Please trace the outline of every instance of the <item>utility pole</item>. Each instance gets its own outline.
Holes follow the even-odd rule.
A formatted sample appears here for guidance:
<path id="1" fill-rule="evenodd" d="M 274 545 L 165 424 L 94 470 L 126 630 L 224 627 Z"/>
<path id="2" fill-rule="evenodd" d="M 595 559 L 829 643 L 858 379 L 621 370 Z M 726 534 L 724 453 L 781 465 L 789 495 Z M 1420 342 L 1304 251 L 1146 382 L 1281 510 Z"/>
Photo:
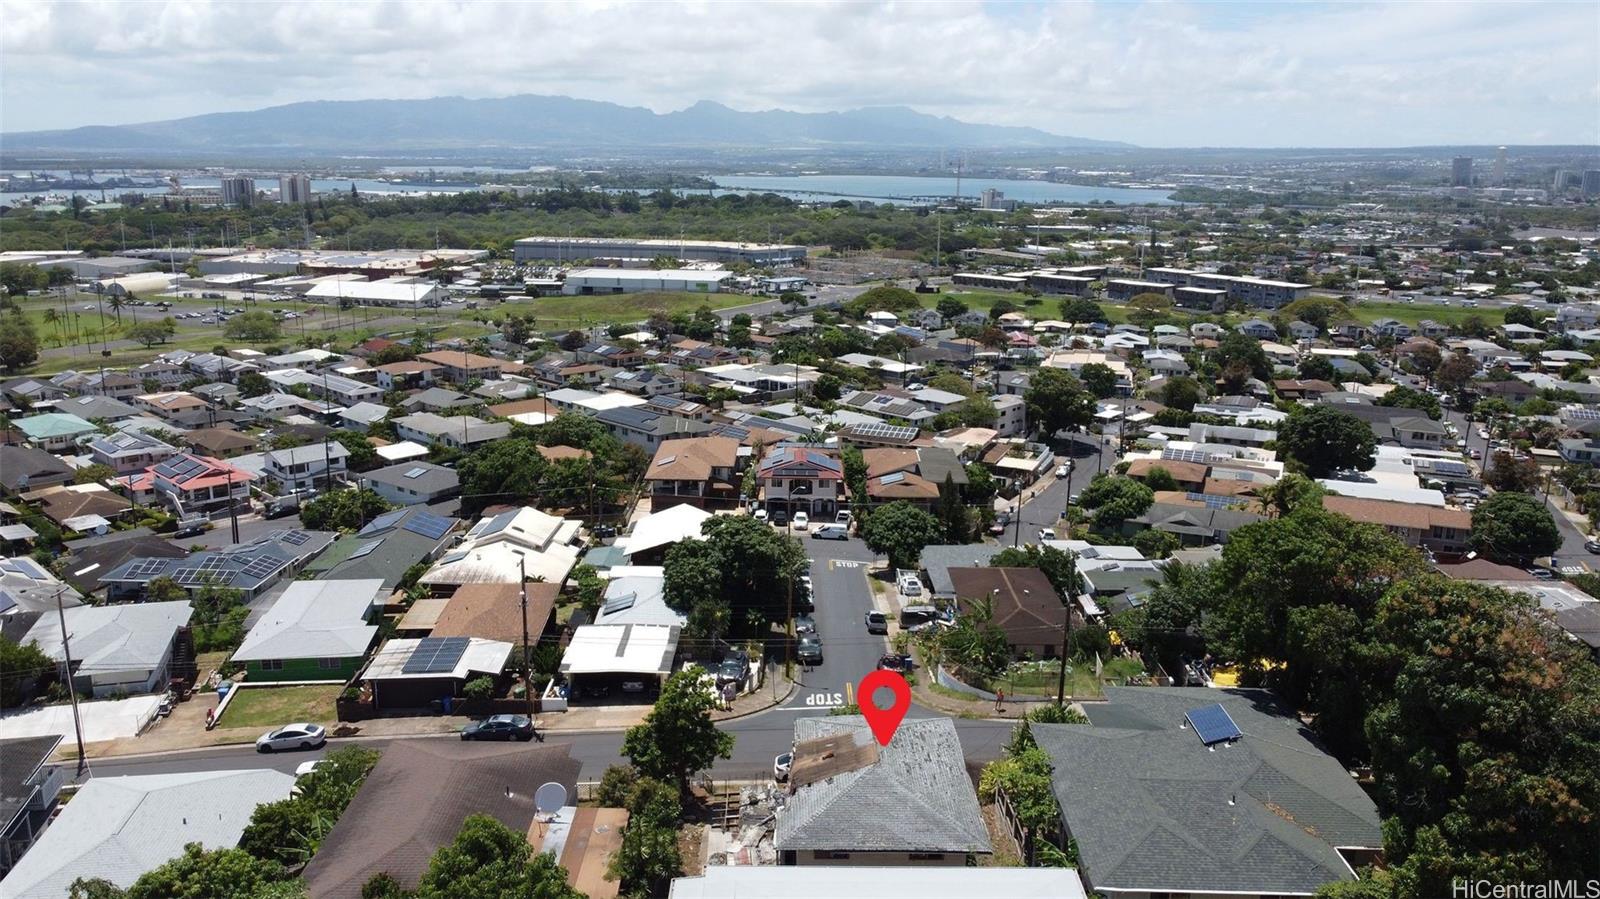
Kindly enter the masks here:
<path id="1" fill-rule="evenodd" d="M 786 622 L 785 629 L 786 633 L 785 648 L 785 676 L 793 679 L 793 664 L 792 660 L 793 644 L 795 635 L 794 626 L 793 595 L 793 577 L 788 577 L 786 581 Z"/>
<path id="2" fill-rule="evenodd" d="M 237 511 L 237 505 L 232 493 L 232 466 L 227 463 L 223 463 L 227 466 L 226 478 L 228 507 L 230 516 L 232 543 L 236 544 L 240 542 Z"/>
<path id="3" fill-rule="evenodd" d="M 1066 671 L 1068 661 L 1069 643 L 1072 621 L 1072 609 L 1073 597 L 1069 596 L 1065 604 L 1066 615 L 1064 624 L 1062 644 L 1059 662 L 1057 708 L 1064 707 Z M 1076 570 L 1074 565 L 1074 574 Z"/>
<path id="4" fill-rule="evenodd" d="M 331 451 L 326 433 L 323 438 L 323 442 L 325 461 L 325 491 L 331 493 L 333 488 L 333 473 L 331 467 Z M 325 407 L 330 404 L 330 396 L 326 369 L 323 370 L 322 379 L 324 389 L 323 400 Z"/>
<path id="5" fill-rule="evenodd" d="M 532 691 L 528 620 L 527 615 L 527 599 L 525 565 L 525 559 L 519 556 L 519 572 L 520 606 L 522 633 L 522 649 L 524 688 L 527 695 L 529 716 L 531 721 L 535 710 L 535 698 Z"/>
<path id="6" fill-rule="evenodd" d="M 78 754 L 77 774 L 80 778 L 86 769 L 86 758 L 78 696 L 76 691 L 71 662 L 69 634 L 64 614 L 63 594 L 65 589 L 64 585 L 59 587 L 56 592 L 56 601 L 62 637 L 65 674 L 68 685 L 72 708 Z"/>

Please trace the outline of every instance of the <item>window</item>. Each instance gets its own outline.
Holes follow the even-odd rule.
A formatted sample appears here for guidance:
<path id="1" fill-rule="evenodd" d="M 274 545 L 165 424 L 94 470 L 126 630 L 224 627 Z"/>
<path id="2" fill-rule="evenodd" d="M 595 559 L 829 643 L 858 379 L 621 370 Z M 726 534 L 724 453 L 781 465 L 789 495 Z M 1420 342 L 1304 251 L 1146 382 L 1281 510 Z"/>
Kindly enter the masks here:
<path id="1" fill-rule="evenodd" d="M 283 670 L 283 661 L 280 659 L 264 659 L 259 662 L 261 669 L 267 671 L 279 671 Z"/>
<path id="2" fill-rule="evenodd" d="M 342 666 L 342 660 L 338 658 L 319 658 L 317 663 L 320 670 L 339 670 Z"/>

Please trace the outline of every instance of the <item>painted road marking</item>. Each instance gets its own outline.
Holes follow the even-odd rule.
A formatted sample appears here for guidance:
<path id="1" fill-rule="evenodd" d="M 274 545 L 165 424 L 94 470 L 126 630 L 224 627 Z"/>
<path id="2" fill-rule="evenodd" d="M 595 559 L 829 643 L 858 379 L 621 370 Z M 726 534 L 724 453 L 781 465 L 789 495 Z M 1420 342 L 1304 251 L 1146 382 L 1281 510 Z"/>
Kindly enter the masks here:
<path id="1" fill-rule="evenodd" d="M 844 696 L 837 692 L 821 692 L 808 695 L 805 700 L 805 705 L 811 707 L 820 707 L 831 708 L 845 705 Z"/>
<path id="2" fill-rule="evenodd" d="M 830 568 L 840 568 L 853 569 L 861 567 L 863 563 L 857 561 L 841 560 L 830 560 Z"/>

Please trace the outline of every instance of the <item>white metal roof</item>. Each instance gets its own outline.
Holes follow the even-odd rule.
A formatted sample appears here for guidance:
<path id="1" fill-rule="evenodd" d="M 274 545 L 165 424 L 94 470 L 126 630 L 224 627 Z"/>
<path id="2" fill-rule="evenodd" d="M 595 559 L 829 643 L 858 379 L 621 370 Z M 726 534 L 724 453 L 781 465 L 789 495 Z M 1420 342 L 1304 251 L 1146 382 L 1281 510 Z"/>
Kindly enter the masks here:
<path id="1" fill-rule="evenodd" d="M 612 673 L 665 675 L 670 673 L 678 641 L 680 628 L 675 626 L 636 624 L 621 625 L 584 625 L 576 629 L 563 656 L 560 671 L 568 675 Z"/>
<path id="2" fill-rule="evenodd" d="M 418 639 L 392 639 L 386 642 L 373 657 L 362 676 L 364 680 L 386 680 L 449 677 L 463 680 L 471 673 L 498 674 L 503 670 L 513 648 L 512 643 L 473 637 L 452 670 L 447 672 L 405 673 L 404 668 L 422 641 Z"/>
<path id="3" fill-rule="evenodd" d="M 1086 895 L 1077 871 L 1067 868 L 950 867 L 933 865 L 896 867 L 832 866 L 740 866 L 708 866 L 702 876 L 673 879 L 669 899 L 744 899 L 751 896 L 766 899 L 813 899 L 818 896 L 914 896 L 920 899 L 968 899 L 975 896 L 993 896 L 1011 899 L 1083 899 Z"/>
<path id="4" fill-rule="evenodd" d="M 272 605 L 251 629 L 232 657 L 236 662 L 268 659 L 343 658 L 363 655 L 370 646 L 378 628 L 366 622 L 371 608 L 379 599 L 384 584 L 381 579 L 295 581 Z"/>
<path id="5" fill-rule="evenodd" d="M 624 554 L 630 556 L 662 546 L 700 537 L 703 522 L 714 516 L 710 513 L 686 503 L 647 516 L 637 521 L 625 542 Z"/>

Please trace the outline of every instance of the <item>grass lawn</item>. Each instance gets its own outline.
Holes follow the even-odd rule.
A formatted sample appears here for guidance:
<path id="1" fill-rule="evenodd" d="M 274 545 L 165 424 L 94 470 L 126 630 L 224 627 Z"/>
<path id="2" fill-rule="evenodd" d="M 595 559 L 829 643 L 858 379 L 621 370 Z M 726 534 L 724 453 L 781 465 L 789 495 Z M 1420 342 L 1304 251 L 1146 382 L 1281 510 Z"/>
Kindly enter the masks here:
<path id="1" fill-rule="evenodd" d="M 1137 661 L 1126 658 L 1115 658 L 1105 662 L 1101 677 L 1096 678 L 1092 661 L 1072 665 L 1067 677 L 1066 691 L 1068 695 L 1081 698 L 1102 696 L 1102 681 L 1119 682 L 1126 678 L 1142 674 L 1144 668 Z M 998 683 L 1010 692 L 1054 695 L 1058 684 L 1059 666 L 1054 663 L 1035 663 L 1020 671 L 1015 668 Z"/>
<path id="2" fill-rule="evenodd" d="M 1464 307 L 1460 305 L 1446 305 L 1419 301 L 1415 303 L 1391 302 L 1362 302 L 1351 307 L 1353 316 L 1370 323 L 1380 318 L 1393 318 L 1415 327 L 1422 319 L 1430 319 L 1448 325 L 1456 325 L 1476 315 L 1490 327 L 1496 327 L 1504 324 L 1504 308 Z"/>
<path id="3" fill-rule="evenodd" d="M 225 710 L 222 725 L 228 727 L 257 727 L 268 728 L 290 723 L 304 721 L 332 726 L 336 720 L 335 701 L 341 689 L 337 684 L 275 687 L 259 686 L 243 688 Z"/>
<path id="4" fill-rule="evenodd" d="M 1005 300 L 1017 306 L 1026 315 L 1035 320 L 1049 320 L 1058 318 L 1060 313 L 1060 302 L 1064 297 L 1056 295 L 1046 295 L 1039 297 L 1030 297 L 1018 292 L 977 290 L 946 290 L 938 294 L 917 294 L 923 308 L 936 308 L 940 299 L 953 298 L 966 304 L 969 309 L 984 311 L 991 309 L 998 301 Z M 1126 307 L 1096 300 L 1111 324 L 1125 323 L 1127 319 Z"/>
<path id="5" fill-rule="evenodd" d="M 582 296 L 560 296 L 542 297 L 526 302 L 507 303 L 504 308 L 532 312 L 540 329 L 552 325 L 577 325 L 585 323 L 630 323 L 644 320 L 657 311 L 670 315 L 680 312 L 692 313 L 703 305 L 717 310 L 763 302 L 765 298 L 736 293 L 641 292 L 637 293 Z"/>

